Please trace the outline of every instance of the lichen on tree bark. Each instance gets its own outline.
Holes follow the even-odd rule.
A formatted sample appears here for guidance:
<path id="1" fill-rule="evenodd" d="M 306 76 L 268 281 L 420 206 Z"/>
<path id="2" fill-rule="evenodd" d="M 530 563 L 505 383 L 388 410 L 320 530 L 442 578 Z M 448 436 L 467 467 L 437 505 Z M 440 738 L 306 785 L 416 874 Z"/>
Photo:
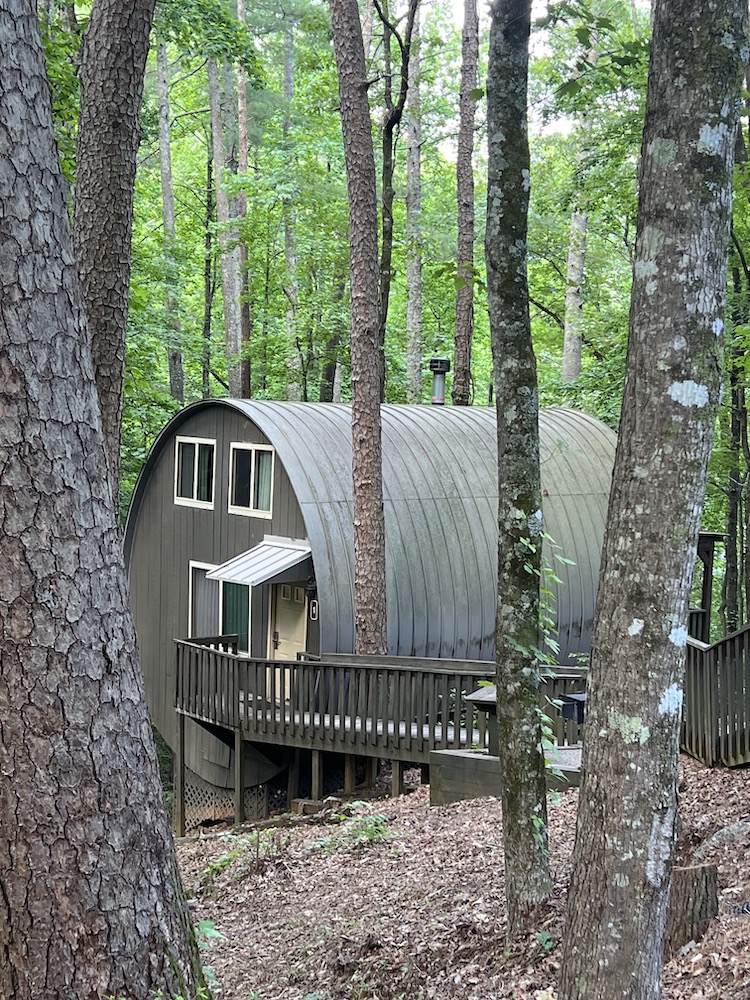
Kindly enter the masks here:
<path id="1" fill-rule="evenodd" d="M 545 767 L 539 711 L 540 579 L 543 526 L 539 458 L 537 374 L 531 336 L 526 265 L 530 160 L 527 130 L 527 86 L 531 0 L 498 0 L 493 4 L 487 86 L 489 158 L 486 239 L 487 279 L 498 429 L 498 589 L 496 640 L 497 714 L 499 735 L 507 902 L 510 935 L 523 929 L 536 906 L 552 892 L 547 848 Z"/>
<path id="2" fill-rule="evenodd" d="M 560 984 L 560 1000 L 611 1000 L 621 997 L 655 1000 L 659 997 L 663 937 L 673 851 L 678 746 L 689 593 L 719 389 L 733 160 L 742 73 L 747 57 L 746 0 L 696 4 L 681 0 L 658 0 L 654 8 L 652 49 L 639 185 L 639 207 L 625 392 L 606 533 L 589 674 L 582 788 Z"/>

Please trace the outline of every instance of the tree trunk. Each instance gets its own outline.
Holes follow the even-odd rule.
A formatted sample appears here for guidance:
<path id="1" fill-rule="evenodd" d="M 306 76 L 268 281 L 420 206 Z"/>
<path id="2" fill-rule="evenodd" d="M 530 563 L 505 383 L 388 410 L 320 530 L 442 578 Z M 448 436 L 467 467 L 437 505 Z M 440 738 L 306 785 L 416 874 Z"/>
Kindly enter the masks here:
<path id="1" fill-rule="evenodd" d="M 562 372 L 563 383 L 572 384 L 580 375 L 582 362 L 584 286 L 587 248 L 588 215 L 586 208 L 588 200 L 584 187 L 583 166 L 585 148 L 589 145 L 592 126 L 591 116 L 585 112 L 581 115 L 578 163 L 580 177 L 578 188 L 574 195 L 574 208 L 571 214 L 566 271 L 566 284 Z M 599 56 L 598 40 L 594 31 L 584 60 L 593 68 L 597 63 Z M 593 13 L 598 16 L 599 12 L 594 8 Z"/>
<path id="2" fill-rule="evenodd" d="M 171 396 L 180 402 L 184 402 L 184 377 L 180 339 L 180 328 L 177 299 L 173 287 L 176 271 L 175 257 L 176 239 L 175 210 L 170 141 L 171 123 L 169 96 L 169 72 L 166 43 L 162 42 L 157 46 L 157 84 L 159 119 L 159 147 L 165 256 L 168 287 L 165 304 L 168 339 L 167 348 Z"/>
<path id="3" fill-rule="evenodd" d="M 458 228 L 457 281 L 452 399 L 454 405 L 470 405 L 472 392 L 471 362 L 474 316 L 474 199 L 473 156 L 479 38 L 479 25 L 476 0 L 465 0 L 462 36 L 462 62 L 459 104 L 459 130 L 456 169 L 457 183 L 457 222 Z"/>
<path id="4" fill-rule="evenodd" d="M 129 288 L 134 179 L 140 133 L 138 117 L 155 0 L 95 0 L 84 39 L 81 69 L 81 90 L 74 218 L 75 246 L 93 356 L 95 375 L 110 466 L 109 477 L 114 498 L 119 498 L 121 430 Z"/>
<path id="5" fill-rule="evenodd" d="M 298 259 L 295 210 L 293 200 L 286 196 L 283 200 L 284 251 L 285 280 L 284 285 L 286 304 L 285 322 L 289 355 L 289 378 L 287 384 L 287 400 L 299 400 L 303 398 L 303 364 L 297 330 L 297 315 L 299 298 Z M 294 98 L 295 54 L 294 34 L 291 28 L 285 32 L 284 49 L 284 88 L 285 112 L 283 131 L 285 154 L 290 163 L 292 158 L 292 110 Z"/>
<path id="6" fill-rule="evenodd" d="M 241 352 L 239 393 L 241 398 L 250 398 L 252 394 L 251 340 L 252 330 L 247 243 L 244 237 L 240 240 L 239 249 L 240 285 L 240 330 Z M 247 75 L 245 67 L 240 60 L 237 67 L 237 97 L 238 143 L 238 173 L 243 182 L 238 195 L 238 223 L 241 231 L 247 216 L 247 195 L 244 185 L 248 180 L 248 123 L 247 100 Z M 246 9 L 245 0 L 237 0 L 237 18 L 240 24 L 246 25 Z"/>
<path id="7" fill-rule="evenodd" d="M 202 364 L 202 399 L 210 398 L 211 393 L 210 383 L 211 361 L 212 316 L 214 294 L 216 285 L 213 252 L 212 226 L 214 221 L 213 172 L 212 156 L 209 149 L 206 164 L 206 210 L 204 224 L 204 265 L 203 284 L 204 288 L 202 333 L 203 337 Z"/>
<path id="8" fill-rule="evenodd" d="M 699 865 L 673 869 L 669 899 L 664 944 L 664 956 L 666 961 L 673 957 L 678 951 L 691 941 L 699 941 L 705 934 L 711 920 L 718 915 L 717 865 Z"/>
<path id="9" fill-rule="evenodd" d="M 218 68 L 214 59 L 208 59 L 207 64 L 208 84 L 211 120 L 215 189 L 216 213 L 220 254 L 221 280 L 228 373 L 229 393 L 232 398 L 241 398 L 242 389 L 241 368 L 241 333 L 240 300 L 241 291 L 239 242 L 236 230 L 230 227 L 230 207 L 226 187 L 226 177 L 227 169 L 224 144 L 225 117 Z"/>
<path id="10" fill-rule="evenodd" d="M 0 996 L 21 1000 L 97 1000 L 106 995 L 143 1000 L 156 995 L 195 997 L 202 977 L 161 792 L 127 592 L 118 519 L 109 482 L 110 469 L 64 191 L 52 129 L 50 99 L 34 4 L 29 0 L 0 0 L 0 132 L 7 149 L 0 188 L 0 245 L 13 248 L 0 269 L 0 410 L 0 508 L 3 512 L 0 558 L 3 567 L 0 606 L 0 851 Z M 109 210 L 120 215 L 119 156 Z"/>
<path id="11" fill-rule="evenodd" d="M 567 384 L 575 382 L 581 371 L 581 354 L 583 326 L 583 288 L 585 269 L 588 216 L 584 210 L 576 210 L 571 214 L 569 244 L 567 260 L 564 332 L 562 371 L 563 381 Z"/>
<path id="12" fill-rule="evenodd" d="M 378 338 L 381 388 L 381 401 L 385 393 L 385 341 L 393 268 L 393 238 L 394 228 L 393 209 L 395 197 L 394 181 L 396 133 L 402 119 L 408 91 L 408 85 L 411 41 L 418 0 L 409 0 L 406 25 L 403 40 L 398 36 L 395 25 L 390 22 L 387 3 L 374 0 L 382 23 L 385 59 L 384 90 L 386 107 L 382 129 L 381 201 L 382 213 L 381 223 L 382 229 L 379 271 L 379 289 L 380 311 Z M 397 41 L 400 54 L 398 94 L 394 102 L 392 83 L 393 70 L 391 58 L 391 42 L 394 37 Z"/>
<path id="13" fill-rule="evenodd" d="M 543 526 L 539 458 L 537 374 L 531 338 L 526 261 L 530 162 L 527 129 L 527 87 L 531 0 L 496 0 L 492 7 L 487 89 L 488 131 L 488 185 L 486 239 L 487 280 L 498 431 L 499 551 L 496 644 L 496 682 L 504 697 L 498 699 L 497 714 L 499 735 L 508 930 L 510 937 L 526 928 L 535 908 L 548 897 L 552 889 L 548 859 L 545 766 L 538 704 L 540 677 L 540 584 Z"/>
<path id="14" fill-rule="evenodd" d="M 723 580 L 721 613 L 724 630 L 727 635 L 740 627 L 741 621 L 740 559 L 741 509 L 740 451 L 742 442 L 741 419 L 741 397 L 740 372 L 743 359 L 740 351 L 733 343 L 729 349 L 728 370 L 728 380 L 730 392 L 729 409 L 729 438 L 727 480 L 727 514 L 726 518 L 725 571 Z M 739 268 L 733 268 L 733 282 L 735 295 L 738 300 L 743 292 Z"/>
<path id="15" fill-rule="evenodd" d="M 382 442 L 380 413 L 379 312 L 376 180 L 362 33 L 357 0 L 330 0 L 333 39 L 338 73 L 349 207 L 350 245 L 353 490 L 354 506 L 355 590 L 355 653 L 384 653 L 386 649 L 385 536 L 382 483 Z"/>
<path id="16" fill-rule="evenodd" d="M 732 0 L 720 6 L 673 0 L 656 0 L 639 187 L 639 208 L 625 389 L 593 635 L 580 804 L 559 995 L 561 1000 L 612 1000 L 615 996 L 651 1000 L 659 997 L 663 940 L 674 845 L 677 765 L 689 595 L 719 388 L 733 163 L 745 39 L 746 0 Z"/>
<path id="17" fill-rule="evenodd" d="M 420 76 L 420 37 L 419 12 L 416 13 L 412 37 L 411 78 L 407 108 L 407 178 L 406 209 L 406 274 L 407 296 L 406 323 L 407 338 L 406 351 L 406 398 L 408 403 L 420 403 L 422 398 L 423 304 L 421 199 L 421 148 L 422 142 Z"/>
<path id="18" fill-rule="evenodd" d="M 338 400 L 336 396 L 337 374 L 339 369 L 339 355 L 341 342 L 345 338 L 346 330 L 337 318 L 332 320 L 333 326 L 327 339 L 322 362 L 319 395 L 319 402 L 340 402 L 340 384 Z M 344 275 L 335 273 L 333 280 L 333 302 L 339 304 L 343 303 L 346 291 L 346 279 Z M 336 309 L 334 316 L 338 317 L 340 310 Z"/>

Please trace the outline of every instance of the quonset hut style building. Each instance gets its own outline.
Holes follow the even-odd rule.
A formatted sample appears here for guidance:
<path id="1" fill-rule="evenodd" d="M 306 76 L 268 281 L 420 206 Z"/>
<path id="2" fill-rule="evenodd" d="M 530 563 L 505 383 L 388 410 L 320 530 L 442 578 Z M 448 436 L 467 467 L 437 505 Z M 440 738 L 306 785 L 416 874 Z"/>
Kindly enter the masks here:
<path id="1" fill-rule="evenodd" d="M 348 405 L 234 400 L 224 399 L 195 403 L 174 416 L 156 441 L 137 483 L 126 527 L 125 554 L 150 708 L 155 725 L 174 749 L 176 737 L 174 640 L 235 633 L 240 650 L 263 660 L 293 660 L 299 654 L 344 654 L 353 652 L 354 593 L 351 458 L 351 409 Z M 382 406 L 384 495 L 386 530 L 388 654 L 392 656 L 490 662 L 494 655 L 497 524 L 496 426 L 493 408 L 386 405 Z M 567 561 L 554 566 L 563 583 L 555 586 L 560 664 L 572 663 L 588 650 L 616 436 L 595 418 L 567 409 L 549 409 L 539 415 L 545 529 Z M 232 745 L 220 731 L 186 720 L 185 755 L 194 798 L 208 802 L 233 785 Z M 287 765 L 283 748 L 246 743 L 246 784 L 256 786 Z"/>

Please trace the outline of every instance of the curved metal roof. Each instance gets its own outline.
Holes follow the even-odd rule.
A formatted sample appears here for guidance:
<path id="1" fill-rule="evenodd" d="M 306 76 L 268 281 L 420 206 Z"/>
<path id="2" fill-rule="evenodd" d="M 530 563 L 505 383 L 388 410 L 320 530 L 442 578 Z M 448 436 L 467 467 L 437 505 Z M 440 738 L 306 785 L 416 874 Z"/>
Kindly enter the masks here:
<path id="1" fill-rule="evenodd" d="M 386 528 L 388 650 L 391 655 L 493 659 L 496 588 L 497 499 L 495 410 L 490 408 L 386 405 L 382 406 L 384 499 Z M 353 647 L 354 595 L 351 457 L 351 409 L 350 405 L 240 400 L 221 400 L 195 404 L 176 416 L 161 435 L 148 462 L 189 414 L 202 406 L 221 404 L 239 409 L 269 439 L 292 484 L 305 521 L 318 587 L 322 652 L 351 652 Z M 559 553 L 574 563 L 554 566 L 563 583 L 555 586 L 561 662 L 588 650 L 616 436 L 595 418 L 567 409 L 548 409 L 539 414 L 545 530 L 555 541 Z M 148 478 L 145 468 L 135 492 L 134 509 Z"/>

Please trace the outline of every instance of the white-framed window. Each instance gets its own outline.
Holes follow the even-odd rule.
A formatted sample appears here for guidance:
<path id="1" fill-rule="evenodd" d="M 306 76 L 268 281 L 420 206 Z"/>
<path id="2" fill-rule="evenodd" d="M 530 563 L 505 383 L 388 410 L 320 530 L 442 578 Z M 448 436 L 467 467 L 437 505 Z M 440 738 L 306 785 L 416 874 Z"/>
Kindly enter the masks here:
<path id="1" fill-rule="evenodd" d="M 272 501 L 274 465 L 274 452 L 271 446 L 231 443 L 230 448 L 229 493 L 228 509 L 230 513 L 269 518 L 272 512 Z"/>
<path id="2" fill-rule="evenodd" d="M 218 581 L 206 580 L 206 574 L 211 570 L 215 569 L 217 565 L 189 560 L 188 638 L 214 636 L 220 633 L 221 610 L 220 605 L 220 590 Z"/>
<path id="3" fill-rule="evenodd" d="M 214 504 L 214 489 L 216 444 L 215 440 L 199 438 L 177 437 L 175 447 L 174 503 L 184 505 L 212 509 Z"/>

